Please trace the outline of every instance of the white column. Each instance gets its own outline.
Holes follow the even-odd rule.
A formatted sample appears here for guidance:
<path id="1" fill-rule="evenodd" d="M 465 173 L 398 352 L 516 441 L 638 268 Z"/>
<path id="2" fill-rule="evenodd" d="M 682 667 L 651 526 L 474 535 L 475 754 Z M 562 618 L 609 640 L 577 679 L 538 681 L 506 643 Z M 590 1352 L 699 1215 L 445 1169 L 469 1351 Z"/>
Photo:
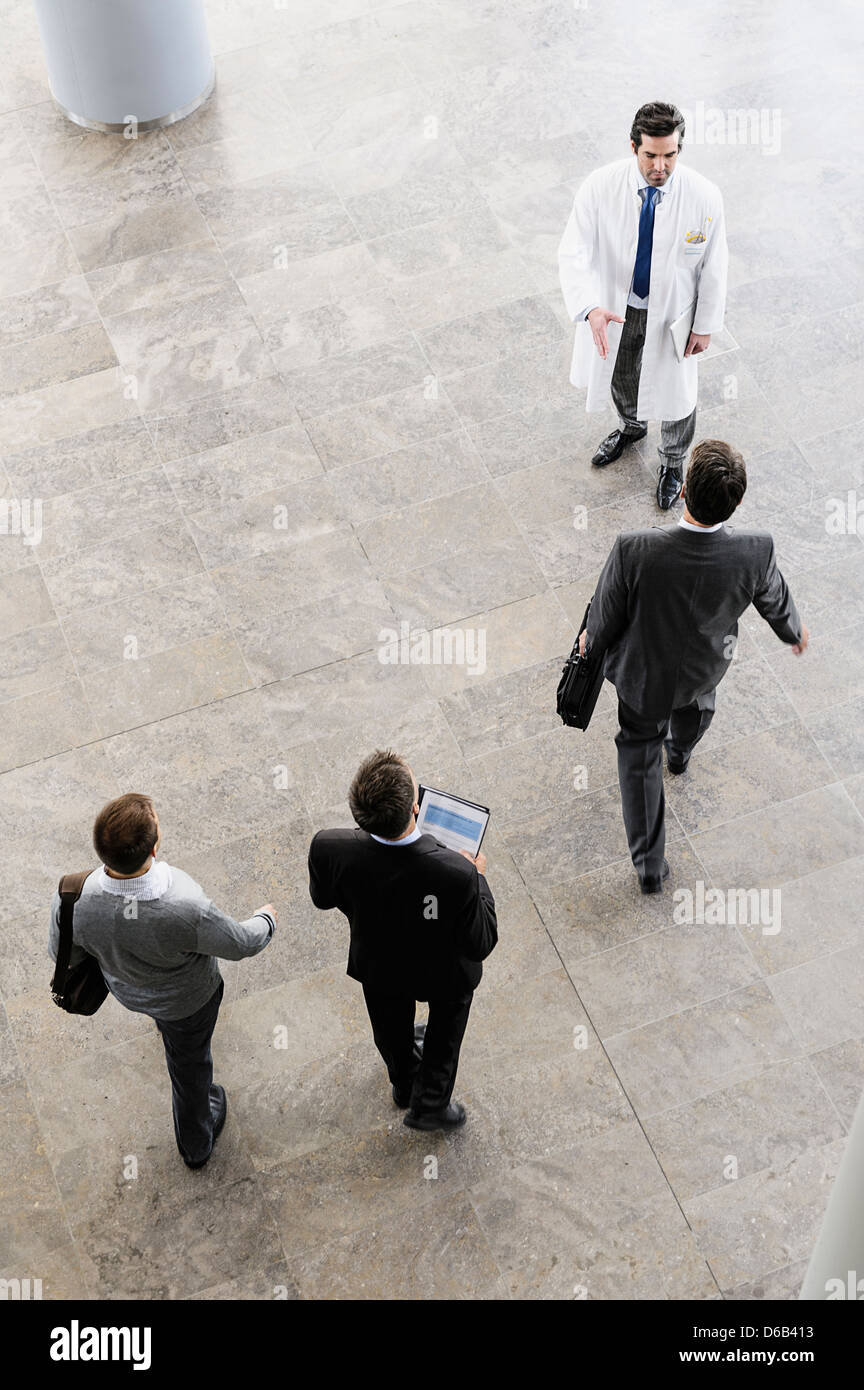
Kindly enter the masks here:
<path id="1" fill-rule="evenodd" d="M 63 112 L 77 124 L 97 130 L 122 130 L 134 119 L 140 131 L 166 125 L 188 114 L 207 98 L 213 86 L 213 68 L 202 0 L 34 0 L 52 95 Z"/>
<path id="2" fill-rule="evenodd" d="M 800 1300 L 864 1299 L 864 1094 L 858 1105 L 841 1163 L 830 1196 L 822 1227 L 799 1296 Z"/>

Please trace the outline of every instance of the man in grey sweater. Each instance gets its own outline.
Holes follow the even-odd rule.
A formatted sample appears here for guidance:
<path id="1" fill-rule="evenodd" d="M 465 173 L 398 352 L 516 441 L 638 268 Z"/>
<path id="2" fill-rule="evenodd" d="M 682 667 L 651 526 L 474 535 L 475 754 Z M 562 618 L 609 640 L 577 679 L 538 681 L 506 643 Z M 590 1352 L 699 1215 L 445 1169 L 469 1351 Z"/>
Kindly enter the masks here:
<path id="1" fill-rule="evenodd" d="M 188 874 L 156 858 L 162 837 L 153 801 L 140 793 L 128 793 L 106 804 L 96 819 L 92 841 L 103 866 L 89 874 L 74 909 L 71 967 L 83 960 L 86 951 L 97 959 L 110 992 L 128 1009 L 152 1016 L 162 1036 L 171 1083 L 175 1136 L 180 1153 L 189 1168 L 200 1168 L 208 1161 L 215 1141 L 224 1126 L 227 1108 L 224 1088 L 214 1084 L 210 1045 L 224 989 L 216 958 L 236 960 L 255 955 L 266 947 L 275 931 L 276 910 L 269 904 L 259 909 L 247 920 L 239 923 L 219 909 Z M 58 952 L 60 895 L 55 891 L 51 907 L 49 951 L 55 960 Z"/>

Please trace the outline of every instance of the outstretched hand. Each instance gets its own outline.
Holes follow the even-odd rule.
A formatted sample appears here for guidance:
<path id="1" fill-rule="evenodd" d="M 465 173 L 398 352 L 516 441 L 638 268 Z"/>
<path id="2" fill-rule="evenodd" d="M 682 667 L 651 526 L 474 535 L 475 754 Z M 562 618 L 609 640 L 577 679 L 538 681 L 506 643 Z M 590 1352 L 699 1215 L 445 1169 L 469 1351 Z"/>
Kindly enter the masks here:
<path id="1" fill-rule="evenodd" d="M 594 342 L 600 357 L 605 360 L 608 355 L 608 346 L 607 327 L 610 322 L 624 323 L 624 319 L 603 308 L 597 307 L 588 314 L 587 320 L 591 328 Z"/>

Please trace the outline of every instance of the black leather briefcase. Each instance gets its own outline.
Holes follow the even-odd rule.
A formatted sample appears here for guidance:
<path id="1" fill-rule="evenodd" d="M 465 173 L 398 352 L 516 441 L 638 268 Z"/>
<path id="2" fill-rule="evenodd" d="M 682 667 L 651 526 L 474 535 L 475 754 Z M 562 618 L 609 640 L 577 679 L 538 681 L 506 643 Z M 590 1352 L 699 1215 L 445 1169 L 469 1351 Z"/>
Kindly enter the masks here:
<path id="1" fill-rule="evenodd" d="M 592 650 L 583 658 L 579 653 L 579 638 L 586 627 L 590 605 L 590 600 L 572 651 L 563 668 L 557 691 L 557 711 L 565 725 L 585 730 L 589 725 L 604 679 L 605 653 Z"/>

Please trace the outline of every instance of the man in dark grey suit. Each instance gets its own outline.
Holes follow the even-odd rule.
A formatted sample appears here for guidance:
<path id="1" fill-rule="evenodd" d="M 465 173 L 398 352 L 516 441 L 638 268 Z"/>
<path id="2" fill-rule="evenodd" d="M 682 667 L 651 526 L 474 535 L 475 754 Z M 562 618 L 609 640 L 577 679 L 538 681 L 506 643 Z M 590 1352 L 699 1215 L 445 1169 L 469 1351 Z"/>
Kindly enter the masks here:
<path id="1" fill-rule="evenodd" d="M 743 458 L 724 442 L 706 439 L 694 448 L 682 493 L 685 503 L 684 517 L 674 526 L 622 533 L 616 540 L 597 584 L 579 649 L 605 652 L 605 675 L 616 688 L 619 699 L 618 766 L 624 819 L 630 851 L 643 893 L 659 893 L 669 870 L 664 855 L 665 843 L 662 747 L 665 742 L 669 773 L 685 773 L 694 746 L 705 733 L 713 717 L 716 685 L 727 672 L 737 644 L 737 620 L 751 603 L 781 639 L 800 655 L 810 640 L 776 561 L 772 537 L 765 532 L 737 531 L 725 524 L 743 498 L 747 480 Z"/>

